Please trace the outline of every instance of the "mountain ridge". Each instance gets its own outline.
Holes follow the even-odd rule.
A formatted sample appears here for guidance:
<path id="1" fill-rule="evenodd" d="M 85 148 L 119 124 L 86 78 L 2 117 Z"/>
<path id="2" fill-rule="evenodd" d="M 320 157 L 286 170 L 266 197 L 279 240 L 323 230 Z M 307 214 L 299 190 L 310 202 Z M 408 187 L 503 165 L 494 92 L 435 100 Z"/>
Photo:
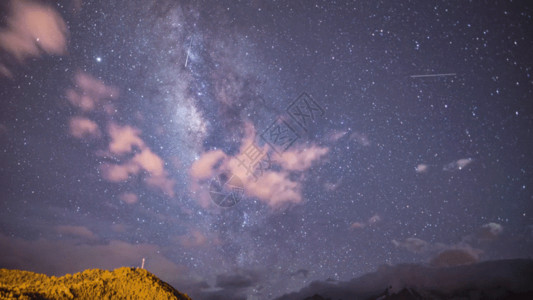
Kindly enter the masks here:
<path id="1" fill-rule="evenodd" d="M 342 300 L 365 299 L 477 299 L 533 299 L 533 259 L 507 259 L 481 262 L 475 264 L 445 267 L 434 267 L 416 264 L 401 264 L 393 266 L 382 266 L 375 272 L 366 274 L 348 281 L 314 281 L 299 291 L 290 293 L 277 298 L 275 300 L 327 299 Z M 470 295 L 478 295 L 478 298 L 470 298 Z"/>

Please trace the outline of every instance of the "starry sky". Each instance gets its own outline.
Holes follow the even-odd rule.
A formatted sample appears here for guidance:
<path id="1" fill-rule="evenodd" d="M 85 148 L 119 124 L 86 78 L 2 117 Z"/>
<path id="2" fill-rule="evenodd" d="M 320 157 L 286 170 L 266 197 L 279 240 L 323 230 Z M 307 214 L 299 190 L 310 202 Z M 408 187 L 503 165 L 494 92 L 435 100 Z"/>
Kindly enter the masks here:
<path id="1" fill-rule="evenodd" d="M 17 1 L 11 0 L 0 3 L 0 266 L 60 275 L 94 268 L 139 267 L 146 257 L 145 268 L 195 299 L 219 299 L 222 294 L 234 299 L 272 299 L 300 289 L 317 280 L 346 281 L 390 264 L 413 263 L 438 267 L 508 258 L 529 258 L 533 252 L 533 134 L 533 55 L 533 7 L 525 1 L 374 1 Z M 237 201 L 221 206 L 212 198 L 219 192 Z M 221 187 L 213 182 L 228 176 L 240 184 Z"/>

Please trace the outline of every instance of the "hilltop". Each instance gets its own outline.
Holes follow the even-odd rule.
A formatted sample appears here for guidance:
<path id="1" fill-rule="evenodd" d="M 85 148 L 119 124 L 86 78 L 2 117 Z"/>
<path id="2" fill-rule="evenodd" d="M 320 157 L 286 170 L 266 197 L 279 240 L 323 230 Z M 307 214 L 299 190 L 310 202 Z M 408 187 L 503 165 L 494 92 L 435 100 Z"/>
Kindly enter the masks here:
<path id="1" fill-rule="evenodd" d="M 123 298 L 192 300 L 185 294 L 181 293 L 146 270 L 137 268 L 122 267 L 111 271 L 96 269 L 92 269 L 71 275 L 67 274 L 61 277 L 49 276 L 32 272 L 16 270 L 0 269 L 0 299 L 118 299 Z"/>

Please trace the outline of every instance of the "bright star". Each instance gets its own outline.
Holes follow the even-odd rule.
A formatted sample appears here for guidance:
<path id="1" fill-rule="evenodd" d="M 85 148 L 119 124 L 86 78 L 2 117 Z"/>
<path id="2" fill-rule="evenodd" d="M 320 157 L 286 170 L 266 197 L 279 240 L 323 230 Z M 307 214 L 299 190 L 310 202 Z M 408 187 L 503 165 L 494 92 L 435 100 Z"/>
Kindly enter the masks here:
<path id="1" fill-rule="evenodd" d="M 96 56 L 96 61 L 99 62 L 103 61 L 102 60 L 102 58 L 98 56 L 97 58 Z"/>

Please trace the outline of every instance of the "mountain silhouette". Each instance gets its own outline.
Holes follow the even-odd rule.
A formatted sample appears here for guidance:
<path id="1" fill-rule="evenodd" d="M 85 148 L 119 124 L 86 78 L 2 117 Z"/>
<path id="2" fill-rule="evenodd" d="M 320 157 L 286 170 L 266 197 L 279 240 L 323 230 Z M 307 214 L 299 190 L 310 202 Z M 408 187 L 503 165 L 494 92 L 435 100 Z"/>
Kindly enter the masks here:
<path id="1" fill-rule="evenodd" d="M 371 300 L 430 299 L 533 299 L 533 260 L 525 259 L 512 259 L 508 260 L 487 261 L 474 264 L 449 267 L 436 267 L 427 265 L 409 264 L 402 264 L 394 266 L 383 266 L 376 271 L 348 281 L 315 281 L 298 291 L 281 296 L 276 300 Z"/>

